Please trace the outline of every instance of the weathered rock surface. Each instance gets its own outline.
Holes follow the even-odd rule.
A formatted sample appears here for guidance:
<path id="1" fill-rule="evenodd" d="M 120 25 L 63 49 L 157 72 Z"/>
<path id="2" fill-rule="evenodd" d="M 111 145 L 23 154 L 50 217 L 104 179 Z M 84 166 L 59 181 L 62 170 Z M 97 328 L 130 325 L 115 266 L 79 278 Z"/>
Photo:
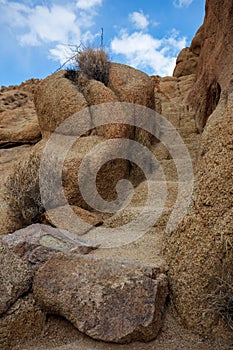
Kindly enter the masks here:
<path id="1" fill-rule="evenodd" d="M 180 53 L 177 58 L 176 62 L 176 66 L 174 71 L 173 76 L 178 78 L 182 76 L 190 75 L 191 74 L 195 74 L 197 70 L 197 66 L 199 57 L 190 50 L 190 48 L 184 48 Z"/>
<path id="2" fill-rule="evenodd" d="M 34 143 L 40 140 L 41 136 L 41 133 L 35 110 L 34 104 L 32 100 L 32 96 L 29 92 L 18 90 L 11 90 L 0 93 L 0 145 L 4 144 L 25 143 Z"/>
<path id="3" fill-rule="evenodd" d="M 41 82 L 38 87 L 35 94 L 34 100 L 38 117 L 39 123 L 41 130 L 43 136 L 49 136 L 59 125 L 62 122 L 69 117 L 83 109 L 87 108 L 88 104 L 83 95 L 78 89 L 78 87 L 67 78 L 65 77 L 66 71 L 61 71 L 48 77 Z M 72 127 L 68 130 L 63 132 L 72 135 Z"/>
<path id="4" fill-rule="evenodd" d="M 49 312 L 61 315 L 69 320 L 82 332 L 95 339 L 111 342 L 123 343 L 134 340 L 149 341 L 155 338 L 161 327 L 165 302 L 168 293 L 166 276 L 158 268 L 144 267 L 129 261 L 123 261 L 108 259 L 100 259 L 89 256 L 66 255 L 59 253 L 51 258 L 36 274 L 33 287 L 35 297 L 40 306 Z"/>
<path id="5" fill-rule="evenodd" d="M 14 346 L 22 344 L 27 338 L 33 338 L 41 334 L 44 328 L 46 320 L 46 315 L 39 308 L 36 304 L 34 299 L 31 293 L 19 299 L 2 315 L 0 317 L 0 346 L 1 350 L 11 350 Z"/>
<path id="6" fill-rule="evenodd" d="M 88 254 L 92 250 L 98 248 L 98 245 L 92 245 L 91 242 L 79 239 L 76 235 L 67 231 L 58 229 L 42 224 L 34 224 L 22 229 L 21 229 L 11 234 L 2 236 L 1 240 L 10 250 L 21 258 L 30 268 L 34 270 L 45 263 L 56 251 L 66 252 L 75 251 L 76 253 L 83 254 Z"/>
<path id="7" fill-rule="evenodd" d="M 226 320 L 228 315 L 228 324 L 232 325 L 230 306 L 227 299 L 221 298 L 221 295 L 232 295 L 233 270 L 232 249 L 233 245 L 232 228 L 232 211 L 233 201 L 232 190 L 233 158 L 233 120 L 232 116 L 233 104 L 233 93 L 228 98 L 227 106 L 225 100 L 221 100 L 215 111 L 208 120 L 202 136 L 196 178 L 196 190 L 194 194 L 194 202 L 189 215 L 185 218 L 177 231 L 167 238 L 168 242 L 164 250 L 169 264 L 169 272 L 173 297 L 173 302 L 182 320 L 191 328 L 204 333 L 209 333 L 213 332 L 220 335 L 226 330 L 226 325 L 221 328 L 222 318 Z"/>
<path id="8" fill-rule="evenodd" d="M 198 66 L 200 51 L 201 53 L 201 49 L 203 42 L 203 26 L 201 26 L 198 30 L 194 38 L 193 39 L 189 48 L 184 48 L 180 53 L 177 58 L 176 62 L 176 66 L 173 73 L 173 76 L 178 78 L 184 76 L 192 74 L 197 74 L 197 70 Z"/>
<path id="9" fill-rule="evenodd" d="M 154 108 L 154 88 L 153 81 L 144 73 L 131 67 L 124 65 L 110 62 L 109 79 L 108 87 L 102 83 L 94 80 L 89 80 L 81 75 L 75 83 L 68 79 L 65 71 L 54 74 L 41 82 L 35 94 L 35 103 L 40 126 L 44 137 L 49 136 L 58 126 L 62 122 L 76 113 L 81 119 L 86 120 L 80 122 L 86 131 L 91 127 L 92 113 L 90 113 L 86 107 L 104 103 L 127 102 L 142 105 L 150 108 Z M 133 127 L 127 126 L 123 127 L 116 124 L 98 128 L 93 133 L 107 138 L 116 137 L 134 137 Z M 72 125 L 59 132 L 68 135 L 76 134 Z M 141 130 L 136 130 L 136 137 L 147 140 L 149 135 Z M 85 115 L 84 119 L 82 113 L 78 114 L 81 110 Z"/>
<path id="10" fill-rule="evenodd" d="M 0 149 L 0 167 L 1 177 L 1 181 L 4 180 L 3 172 L 7 175 L 11 167 L 15 165 L 15 163 L 17 163 L 20 158 L 29 152 L 32 146 L 28 145 L 24 145 L 20 146 L 11 148 L 4 149 Z"/>
<path id="11" fill-rule="evenodd" d="M 32 273 L 24 262 L 12 251 L 7 246 L 7 245 L 0 241 L 0 261 L 1 265 L 0 274 L 0 315 L 7 311 L 10 306 L 24 293 L 28 291 L 31 285 L 32 281 Z"/>
<path id="12" fill-rule="evenodd" d="M 232 60 L 233 46 L 233 39 L 232 35 L 233 27 L 232 17 L 233 9 L 231 0 L 226 0 L 222 2 L 218 0 L 206 0 L 206 13 L 204 23 L 202 29 L 202 44 L 198 63 L 197 80 L 193 90 L 190 95 L 190 101 L 196 111 L 196 120 L 198 129 L 202 131 L 208 118 L 217 106 L 221 93 L 230 93 L 232 90 L 232 78 L 233 64 Z"/>

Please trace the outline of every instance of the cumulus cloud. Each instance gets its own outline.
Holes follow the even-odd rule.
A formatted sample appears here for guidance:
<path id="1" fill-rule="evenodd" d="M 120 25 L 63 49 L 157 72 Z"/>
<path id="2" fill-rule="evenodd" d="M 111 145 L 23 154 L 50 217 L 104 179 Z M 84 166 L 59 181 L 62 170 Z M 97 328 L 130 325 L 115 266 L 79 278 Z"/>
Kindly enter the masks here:
<path id="1" fill-rule="evenodd" d="M 155 38 L 151 35 L 140 31 L 130 34 L 126 31 L 122 31 L 119 37 L 114 38 L 111 43 L 111 49 L 114 54 L 122 56 L 126 64 L 128 64 L 140 69 L 145 69 L 151 73 L 149 74 L 156 74 L 164 76 L 171 75 L 175 65 L 177 53 L 186 45 L 186 38 L 178 36 L 178 32 L 174 31 L 167 37 L 159 39 Z"/>
<path id="2" fill-rule="evenodd" d="M 70 48 L 65 48 L 66 44 L 78 44 L 82 41 L 83 43 L 90 42 L 96 37 L 91 33 L 89 29 L 93 24 L 93 19 L 97 13 L 92 9 L 96 6 L 102 4 L 102 0 L 71 0 L 65 4 L 61 1 L 57 4 L 51 4 L 51 1 L 38 1 L 30 0 L 24 1 L 24 4 L 19 1 L 14 1 L 10 2 L 5 0 L 0 0 L 0 21 L 15 31 L 18 41 L 21 46 L 33 46 L 48 45 L 49 57 L 61 62 L 63 58 L 66 58 L 70 51 Z"/>
<path id="3" fill-rule="evenodd" d="M 20 40 L 21 44 L 26 45 L 33 45 L 43 43 L 55 42 L 59 42 L 59 41 L 64 43 L 73 42 L 73 40 L 80 40 L 80 29 L 76 23 L 76 18 L 75 14 L 71 11 L 61 6 L 53 5 L 50 10 L 48 7 L 38 6 L 25 18 L 25 27 L 27 27 L 29 31 L 25 34 L 20 35 Z"/>
<path id="4" fill-rule="evenodd" d="M 134 12 L 128 15 L 130 20 L 134 25 L 136 29 L 146 29 L 148 27 L 149 23 L 148 16 L 144 15 L 145 14 L 141 11 L 142 12 Z"/>
<path id="5" fill-rule="evenodd" d="M 194 0 L 174 0 L 173 2 L 174 6 L 179 8 L 186 7 L 190 6 L 191 4 Z"/>
<path id="6" fill-rule="evenodd" d="M 78 8 L 84 10 L 88 10 L 96 6 L 101 5 L 103 0 L 78 0 L 76 5 L 77 7 Z"/>
<path id="7" fill-rule="evenodd" d="M 68 59 L 70 64 L 71 64 L 75 61 L 71 59 L 74 55 L 74 51 L 72 47 L 66 45 L 58 44 L 56 47 L 49 50 L 49 57 L 55 60 L 59 60 L 59 61 L 61 65 L 68 61 Z"/>

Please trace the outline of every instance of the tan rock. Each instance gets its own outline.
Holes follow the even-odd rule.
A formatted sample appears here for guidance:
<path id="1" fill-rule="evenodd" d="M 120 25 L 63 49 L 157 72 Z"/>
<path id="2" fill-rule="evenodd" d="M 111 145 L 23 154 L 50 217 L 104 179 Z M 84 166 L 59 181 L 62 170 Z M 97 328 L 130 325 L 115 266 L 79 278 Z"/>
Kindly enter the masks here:
<path id="1" fill-rule="evenodd" d="M 189 215 L 185 218 L 177 231 L 167 238 L 168 242 L 165 251 L 170 267 L 169 272 L 171 284 L 173 301 L 180 316 L 189 327 L 205 334 L 214 333 L 220 335 L 226 332 L 226 325 L 222 327 L 222 318 L 226 320 L 228 311 L 228 324 L 232 326 L 231 318 L 227 299 L 221 299 L 221 295 L 232 295 L 232 284 L 233 280 L 232 271 L 233 262 L 232 257 L 232 208 L 233 202 L 232 189 L 233 155 L 231 147 L 233 136 L 233 121 L 232 117 L 233 101 L 232 93 L 228 99 L 228 105 L 224 111 L 221 107 L 221 103 L 210 117 L 208 121 L 202 136 L 196 178 L 194 202 Z M 225 314 L 220 311 L 225 309 Z"/>
<path id="2" fill-rule="evenodd" d="M 191 52 L 192 52 L 197 55 L 200 55 L 201 50 L 203 43 L 203 24 L 198 30 L 195 35 L 195 36 L 192 41 L 190 47 Z"/>
<path id="3" fill-rule="evenodd" d="M 26 145 L 22 145 L 17 147 L 2 149 L 0 149 L 0 163 L 1 181 L 5 179 L 4 178 L 3 172 L 7 174 L 12 166 L 14 166 L 17 161 L 23 156 L 24 156 L 29 152 L 30 152 L 32 146 L 27 144 Z"/>
<path id="4" fill-rule="evenodd" d="M 0 241 L 0 261 L 1 265 L 0 274 L 0 315 L 7 311 L 12 304 L 23 294 L 29 290 L 32 282 L 32 274 L 30 270 L 24 262 L 15 254 L 11 251 L 7 245 Z"/>
<path id="5" fill-rule="evenodd" d="M 66 71 L 61 71 L 48 77 L 40 83 L 36 91 L 34 99 L 39 122 L 42 133 L 42 135 L 48 135 L 56 129 L 60 124 L 62 122 L 74 114 L 88 107 L 87 101 L 85 99 L 82 93 L 78 89 L 78 87 L 65 76 Z M 64 134 L 73 134 L 73 125 L 70 125 L 66 130 L 62 130 Z M 90 118 L 85 126 L 85 127 L 89 128 L 90 124 Z"/>
<path id="6" fill-rule="evenodd" d="M 208 118 L 212 113 L 216 107 L 222 94 L 228 95 L 232 90 L 232 73 L 233 69 L 232 54 L 232 40 L 232 1 L 230 0 L 225 1 L 223 6 L 222 2 L 218 0 L 206 0 L 206 12 L 203 26 L 201 31 L 202 41 L 199 60 L 198 64 L 197 79 L 196 83 L 190 95 L 190 100 L 196 112 L 196 121 L 198 129 L 202 131 Z"/>
<path id="7" fill-rule="evenodd" d="M 173 73 L 173 76 L 178 78 L 182 76 L 190 75 L 191 74 L 195 74 L 197 70 L 198 61 L 199 57 L 188 48 L 184 48 L 180 53 L 177 58 L 176 62 L 176 66 Z"/>
<path id="8" fill-rule="evenodd" d="M 145 106 L 149 108 L 154 108 L 154 85 L 152 80 L 144 73 L 129 66 L 116 63 L 111 63 L 110 67 L 109 76 L 109 81 L 108 86 L 117 96 L 121 102 L 127 102 Z"/>
<path id="9" fill-rule="evenodd" d="M 40 128 L 38 123 L 37 116 L 35 110 L 34 103 L 30 99 L 32 98 L 30 94 L 25 92 L 18 91 L 10 91 L 0 94 L 0 108 L 2 112 L 0 115 L 0 144 L 23 143 L 35 143 L 40 140 L 41 136 Z"/>
<path id="10" fill-rule="evenodd" d="M 95 339 L 111 342 L 122 343 L 135 340 L 150 341 L 156 337 L 161 326 L 167 292 L 167 283 L 166 276 L 160 272 L 159 268 L 144 267 L 133 262 L 109 259 L 102 259 L 91 257 L 66 256 L 62 254 L 57 254 L 38 272 L 34 280 L 33 291 L 36 299 L 40 306 L 50 312 L 61 315 L 69 320 L 82 332 Z"/>

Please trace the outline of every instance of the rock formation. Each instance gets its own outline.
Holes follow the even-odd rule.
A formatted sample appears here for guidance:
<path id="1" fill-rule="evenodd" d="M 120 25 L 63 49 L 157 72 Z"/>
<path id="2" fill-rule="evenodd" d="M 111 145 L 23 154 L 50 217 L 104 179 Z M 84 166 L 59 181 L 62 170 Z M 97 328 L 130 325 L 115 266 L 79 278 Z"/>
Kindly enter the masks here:
<path id="1" fill-rule="evenodd" d="M 66 318 L 71 322 L 82 332 L 95 339 L 108 342 L 125 343 L 135 340 L 146 341 L 152 340 L 156 337 L 161 326 L 164 310 L 165 301 L 168 293 L 167 277 L 156 268 L 144 267 L 126 260 L 119 261 L 112 259 L 103 259 L 90 256 L 85 258 L 75 255 L 56 254 L 36 275 L 33 287 L 35 297 L 41 307 L 50 313 L 58 314 Z"/>
<path id="2" fill-rule="evenodd" d="M 109 342 L 150 341 L 156 337 L 163 323 L 168 281 L 170 286 L 170 300 L 178 320 L 187 327 L 204 336 L 231 339 L 232 321 L 232 283 L 233 279 L 232 238 L 233 129 L 232 54 L 232 24 L 233 8 L 231 0 L 207 0 L 204 24 L 197 32 L 189 48 L 183 49 L 178 57 L 173 77 L 151 77 L 133 68 L 115 63 L 109 63 L 109 77 L 107 85 L 81 74 L 61 71 L 41 81 L 33 79 L 18 86 L 1 88 L 0 95 L 0 249 L 1 270 L 0 275 L 0 347 L 5 350 L 12 349 L 20 337 L 22 341 L 44 331 L 48 313 L 54 313 L 56 325 L 60 316 L 64 317 L 80 331 L 95 339 Z M 145 234 L 134 237 L 132 231 L 126 230 L 126 242 L 106 249 L 104 232 L 109 232 L 109 241 L 113 229 L 126 225 L 140 216 L 148 197 L 149 182 L 143 174 L 144 164 L 140 170 L 133 162 L 116 156 L 125 137 L 147 147 L 158 160 L 160 165 L 151 169 L 158 179 L 155 197 L 162 195 L 164 182 L 168 192 L 160 216 Z M 98 106 L 104 103 L 117 105 L 117 115 L 121 116 L 124 102 L 143 106 L 159 113 L 170 122 L 169 127 L 157 126 L 155 138 L 143 129 L 146 117 L 143 113 L 138 115 L 135 107 L 132 120 L 140 119 L 141 128 L 124 123 L 98 125 Z M 96 175 L 97 193 L 90 187 L 88 197 L 94 199 L 99 196 L 108 201 L 117 201 L 117 182 L 125 178 L 131 181 L 135 190 L 130 202 L 113 215 L 92 207 L 83 197 L 77 179 L 89 184 L 88 176 L 101 161 L 105 163 Z M 183 219 L 175 229 L 167 230 L 170 217 L 176 217 L 175 207 L 181 208 L 186 198 L 188 185 L 194 174 L 195 180 L 191 204 L 181 212 Z M 113 139 L 119 140 L 117 146 L 106 146 L 102 153 L 95 152 L 83 169 L 82 164 L 85 155 L 99 145 Z M 145 222 L 139 222 L 142 229 L 147 220 L 159 207 L 155 204 L 146 207 Z M 187 160 L 193 167 L 192 176 L 183 177 Z M 65 197 L 58 192 L 57 174 L 61 174 L 61 182 Z M 60 155 L 69 144 L 61 173 Z M 108 121 L 110 108 L 102 108 L 102 116 Z M 81 218 L 85 225 L 72 220 L 73 215 Z M 106 163 L 104 153 L 116 157 Z M 161 169 L 165 172 L 163 181 L 159 178 Z M 51 153 L 44 158 L 49 144 Z M 184 144 L 189 152 L 185 158 Z M 75 114 L 75 123 L 69 118 Z M 173 132 L 175 128 L 179 133 L 179 137 Z M 232 341 L 227 341 L 226 350 Z M 101 246 L 97 240 L 102 237 Z"/>
<path id="3" fill-rule="evenodd" d="M 232 98 L 231 77 L 233 69 L 232 64 L 232 1 L 207 0 L 204 24 L 201 28 L 202 43 L 198 49 L 199 57 L 195 83 L 187 99 L 195 111 L 196 125 L 200 132 L 204 129 L 202 134 L 198 160 L 196 166 L 197 171 L 193 204 L 190 209 L 190 213 L 183 221 L 178 230 L 168 237 L 165 246 L 165 253 L 169 266 L 169 273 L 173 295 L 172 299 L 179 316 L 186 325 L 201 332 L 222 335 L 232 327 L 232 284 L 233 280 L 232 271 L 233 266 L 232 255 L 232 210 L 233 200 L 232 196 L 233 170 L 232 166 L 233 162 L 232 144 L 233 138 Z"/>

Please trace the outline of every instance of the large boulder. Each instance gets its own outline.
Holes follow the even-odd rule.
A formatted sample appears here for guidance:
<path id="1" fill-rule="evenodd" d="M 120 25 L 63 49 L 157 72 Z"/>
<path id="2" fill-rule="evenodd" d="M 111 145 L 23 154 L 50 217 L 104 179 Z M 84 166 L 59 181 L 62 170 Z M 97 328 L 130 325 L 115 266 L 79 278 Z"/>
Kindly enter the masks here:
<path id="1" fill-rule="evenodd" d="M 232 327 L 232 302 L 233 264 L 232 209 L 233 205 L 232 186 L 233 162 L 233 120 L 232 116 L 233 104 L 233 93 L 228 98 L 228 103 L 222 100 L 215 111 L 210 117 L 203 133 L 198 162 L 193 206 L 190 209 L 189 215 L 185 217 L 178 230 L 167 237 L 167 243 L 165 247 L 165 254 L 168 262 L 173 302 L 178 313 L 186 325 L 203 333 L 217 333 L 223 335 L 228 326 Z"/>
<path id="2" fill-rule="evenodd" d="M 108 87 L 101 82 L 92 79 L 88 79 L 85 75 L 80 74 L 75 81 L 70 80 L 66 71 L 61 71 L 48 77 L 40 83 L 35 95 L 35 103 L 40 126 L 44 137 L 48 136 L 65 120 L 74 114 L 79 112 L 90 106 L 106 103 L 125 102 L 137 104 L 145 106 L 154 109 L 154 88 L 153 81 L 144 73 L 131 67 L 125 65 L 114 63 L 110 63 L 109 78 Z M 129 126 L 120 128 L 118 124 L 97 128 L 94 133 L 107 138 L 118 137 L 134 137 L 133 128 Z M 86 114 L 85 129 L 87 130 L 91 127 L 92 113 L 88 113 L 88 108 Z M 69 135 L 74 133 L 72 127 L 67 130 L 57 131 Z M 142 130 L 137 131 L 141 136 Z M 111 124 L 111 114 L 109 117 Z M 82 118 L 82 112 L 79 117 Z M 143 135 L 142 139 L 147 137 Z"/>
<path id="3" fill-rule="evenodd" d="M 122 343 L 136 340 L 149 341 L 155 338 L 161 328 L 165 303 L 168 291 L 166 276 L 161 272 L 159 268 L 145 267 L 132 262 L 109 259 L 101 259 L 90 256 L 65 255 L 59 252 L 51 258 L 37 273 L 34 280 L 33 291 L 35 297 L 40 306 L 48 312 L 58 314 L 66 318 L 71 322 L 82 332 L 95 339 L 111 342 Z"/>
<path id="4" fill-rule="evenodd" d="M 78 89 L 79 88 L 66 77 L 66 71 L 61 71 L 48 77 L 41 82 L 38 87 L 35 94 L 34 99 L 40 127 L 43 136 L 49 136 L 64 120 L 88 106 L 87 102 L 83 95 Z"/>

